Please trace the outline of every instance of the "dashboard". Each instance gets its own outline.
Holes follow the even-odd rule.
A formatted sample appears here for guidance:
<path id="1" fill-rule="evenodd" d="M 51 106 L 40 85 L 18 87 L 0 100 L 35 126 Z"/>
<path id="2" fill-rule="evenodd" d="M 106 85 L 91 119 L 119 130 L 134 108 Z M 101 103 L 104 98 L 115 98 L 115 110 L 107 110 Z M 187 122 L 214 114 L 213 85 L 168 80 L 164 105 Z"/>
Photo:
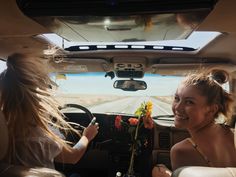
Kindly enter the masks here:
<path id="1" fill-rule="evenodd" d="M 114 177 L 118 171 L 123 174 L 127 172 L 129 165 L 131 152 L 130 152 L 132 141 L 129 133 L 127 130 L 117 129 L 115 126 L 115 119 L 117 115 L 113 114 L 94 114 L 99 124 L 99 132 L 95 138 L 90 144 L 83 158 L 76 165 L 56 164 L 56 169 L 66 174 L 77 173 L 84 177 L 93 176 L 99 173 L 103 176 Z M 141 152 L 135 157 L 134 169 L 138 176 L 143 177 L 147 177 L 151 176 L 151 170 L 154 164 L 158 163 L 162 163 L 170 167 L 170 154 L 169 156 L 170 149 L 174 144 L 188 136 L 188 135 L 185 131 L 174 129 L 172 120 L 154 120 L 155 124 L 154 129 L 150 130 L 146 129 L 141 130 L 147 137 L 147 145 L 141 147 Z M 80 124 L 80 125 L 87 126 L 90 122 L 90 120 L 86 114 L 82 113 L 65 113 L 68 121 Z M 80 138 L 72 134 L 67 136 L 67 140 L 76 143 Z M 122 115 L 122 119 L 128 119 L 131 117 Z"/>

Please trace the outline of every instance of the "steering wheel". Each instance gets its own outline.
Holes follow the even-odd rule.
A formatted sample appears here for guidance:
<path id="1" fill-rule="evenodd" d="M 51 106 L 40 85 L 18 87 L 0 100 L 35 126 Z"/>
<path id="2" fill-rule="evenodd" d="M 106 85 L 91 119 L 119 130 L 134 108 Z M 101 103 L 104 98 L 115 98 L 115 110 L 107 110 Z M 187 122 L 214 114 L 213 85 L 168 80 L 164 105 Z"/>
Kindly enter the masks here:
<path id="1" fill-rule="evenodd" d="M 82 125 L 78 124 L 77 126 L 78 126 L 83 129 L 85 128 L 83 125 L 91 122 L 94 117 L 95 116 L 91 113 L 92 112 L 83 106 L 78 104 L 65 104 L 64 106 L 60 108 L 60 110 L 68 108 L 76 108 L 81 110 L 85 112 L 87 116 L 85 117 L 89 119 L 84 121 L 87 121 L 80 124 L 82 124 Z M 68 136 L 67 139 L 67 140 L 71 142 L 75 141 L 75 140 L 75 136 L 71 136 L 73 137 Z M 77 142 L 79 139 L 76 140 Z"/>
<path id="2" fill-rule="evenodd" d="M 64 106 L 59 109 L 73 108 L 76 108 L 81 110 L 85 112 L 86 113 L 90 123 L 94 116 L 86 107 L 85 109 L 85 107 L 78 104 L 65 104 Z"/>

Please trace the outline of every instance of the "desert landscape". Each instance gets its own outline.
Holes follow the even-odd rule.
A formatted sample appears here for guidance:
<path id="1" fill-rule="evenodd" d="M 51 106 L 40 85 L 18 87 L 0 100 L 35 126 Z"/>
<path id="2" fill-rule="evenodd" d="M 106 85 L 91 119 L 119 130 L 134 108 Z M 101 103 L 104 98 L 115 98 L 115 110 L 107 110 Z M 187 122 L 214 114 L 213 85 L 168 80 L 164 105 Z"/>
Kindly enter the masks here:
<path id="1" fill-rule="evenodd" d="M 103 103 L 112 101 L 120 99 L 127 98 L 127 96 L 123 96 L 107 95 L 86 95 L 68 94 L 57 94 L 56 97 L 58 101 L 62 104 L 74 103 L 75 104 L 80 104 L 86 107 L 102 104 Z M 153 97 L 163 102 L 171 104 L 173 100 L 173 96 L 157 96 Z"/>

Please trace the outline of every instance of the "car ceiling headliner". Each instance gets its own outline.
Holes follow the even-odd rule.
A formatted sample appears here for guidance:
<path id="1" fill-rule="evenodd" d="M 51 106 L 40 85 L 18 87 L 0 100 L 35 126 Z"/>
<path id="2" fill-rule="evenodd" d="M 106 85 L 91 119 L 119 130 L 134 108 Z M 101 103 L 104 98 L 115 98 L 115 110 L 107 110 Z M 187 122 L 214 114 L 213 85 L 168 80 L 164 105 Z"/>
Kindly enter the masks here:
<path id="1" fill-rule="evenodd" d="M 236 1 L 232 0 L 219 0 L 218 4 L 216 5 L 214 9 L 202 24 L 199 26 L 198 31 L 221 31 L 225 33 L 211 42 L 206 46 L 197 52 L 167 52 L 153 51 L 149 52 L 143 51 L 134 51 L 130 52 L 118 51 L 112 52 L 100 51 L 86 52 L 80 53 L 80 57 L 88 58 L 93 57 L 100 58 L 109 58 L 115 56 L 129 55 L 138 56 L 145 56 L 148 58 L 168 57 L 173 56 L 177 58 L 182 57 L 215 58 L 223 58 L 230 59 L 232 63 L 236 63 L 236 34 L 235 36 L 236 28 L 236 20 L 235 22 L 236 12 L 234 8 L 236 5 Z M 10 54 L 16 52 L 26 53 L 41 57 L 43 56 L 43 50 L 47 49 L 51 44 L 45 39 L 35 38 L 34 35 L 45 33 L 51 33 L 47 29 L 32 20 L 24 15 L 19 9 L 16 4 L 15 0 L 2 0 L 0 8 L 0 21 L 2 22 L 0 30 L 0 57 L 4 59 Z"/>

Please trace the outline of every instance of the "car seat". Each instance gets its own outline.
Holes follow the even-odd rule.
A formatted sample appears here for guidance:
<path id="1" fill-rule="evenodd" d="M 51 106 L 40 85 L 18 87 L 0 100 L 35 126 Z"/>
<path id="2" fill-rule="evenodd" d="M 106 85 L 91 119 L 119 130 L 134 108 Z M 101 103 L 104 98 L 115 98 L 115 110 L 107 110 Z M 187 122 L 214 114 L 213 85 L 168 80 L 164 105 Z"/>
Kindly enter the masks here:
<path id="1" fill-rule="evenodd" d="M 172 173 L 172 177 L 236 177 L 236 168 L 219 168 L 209 167 L 191 166 L 187 166 L 189 167 L 185 167 L 179 168 Z"/>
<path id="2" fill-rule="evenodd" d="M 2 112 L 0 110 L 0 140 L 1 144 L 0 149 L 0 161 L 2 161 L 2 160 L 6 154 L 7 153 L 8 145 L 8 132 L 5 118 L 4 117 Z"/>

